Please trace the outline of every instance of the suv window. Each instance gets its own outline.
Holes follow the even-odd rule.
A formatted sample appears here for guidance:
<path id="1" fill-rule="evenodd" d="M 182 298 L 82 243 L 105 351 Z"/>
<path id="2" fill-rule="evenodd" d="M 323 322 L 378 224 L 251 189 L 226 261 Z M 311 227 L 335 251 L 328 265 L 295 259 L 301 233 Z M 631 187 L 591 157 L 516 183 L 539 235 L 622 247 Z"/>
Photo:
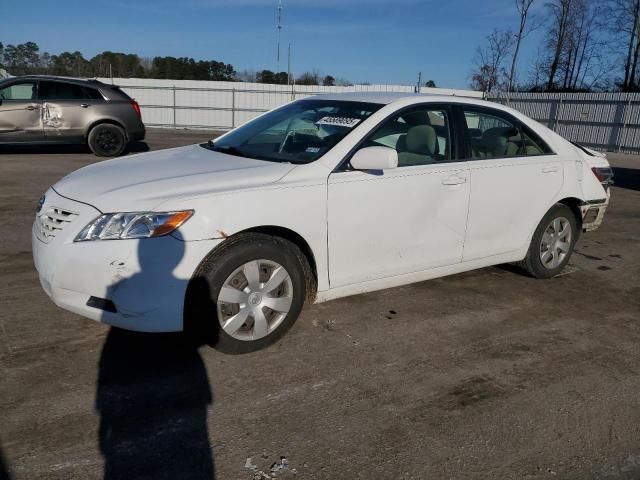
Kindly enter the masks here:
<path id="1" fill-rule="evenodd" d="M 375 131 L 364 143 L 361 147 L 383 146 L 395 149 L 398 153 L 398 167 L 432 164 L 439 162 L 451 161 L 452 155 L 449 115 L 447 109 L 423 107 L 413 108 L 397 114 L 384 122 Z"/>
<path id="2" fill-rule="evenodd" d="M 41 100 L 73 100 L 96 99 L 103 99 L 102 95 L 97 90 L 90 88 L 68 83 L 47 81 L 40 81 L 39 96 Z"/>
<path id="3" fill-rule="evenodd" d="M 472 159 L 501 158 L 544 155 L 553 152 L 542 139 L 522 123 L 507 115 L 497 111 L 475 110 L 464 109 L 465 122 L 470 152 Z"/>
<path id="4" fill-rule="evenodd" d="M 36 91 L 37 91 L 35 82 L 23 82 L 21 83 L 17 83 L 0 89 L 0 99 L 5 100 L 36 100 Z"/>

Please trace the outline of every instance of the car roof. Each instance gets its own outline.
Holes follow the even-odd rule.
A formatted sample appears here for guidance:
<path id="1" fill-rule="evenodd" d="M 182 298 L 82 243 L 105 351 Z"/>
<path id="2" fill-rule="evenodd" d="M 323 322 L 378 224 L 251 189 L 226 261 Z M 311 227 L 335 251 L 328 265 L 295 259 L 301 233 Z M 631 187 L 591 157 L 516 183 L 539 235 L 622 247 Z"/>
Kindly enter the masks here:
<path id="1" fill-rule="evenodd" d="M 480 98 L 467 97 L 453 93 L 449 94 L 433 94 L 435 93 L 422 94 L 407 92 L 345 92 L 343 93 L 333 93 L 321 94 L 311 97 L 307 97 L 307 99 L 346 101 L 353 101 L 382 104 L 389 104 L 401 101 L 412 100 L 416 103 L 425 102 L 451 101 L 453 99 L 465 103 L 484 105 L 487 103 Z"/>
<path id="2" fill-rule="evenodd" d="M 97 79 L 89 78 L 71 77 L 48 75 L 25 75 L 23 76 L 17 76 L 4 79 L 3 82 L 8 81 L 38 80 L 59 81 L 87 86 L 112 88 L 114 86 L 98 81 Z"/>

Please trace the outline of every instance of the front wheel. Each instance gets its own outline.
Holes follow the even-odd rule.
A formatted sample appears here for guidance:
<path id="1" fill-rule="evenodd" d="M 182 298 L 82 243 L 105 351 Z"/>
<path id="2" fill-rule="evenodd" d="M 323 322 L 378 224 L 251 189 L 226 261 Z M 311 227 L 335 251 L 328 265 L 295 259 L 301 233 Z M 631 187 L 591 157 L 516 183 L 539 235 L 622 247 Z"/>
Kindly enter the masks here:
<path id="1" fill-rule="evenodd" d="M 206 335 L 208 342 L 221 352 L 236 354 L 252 352 L 264 348 L 280 339 L 298 318 L 307 297 L 310 271 L 307 260 L 297 246 L 282 238 L 256 233 L 240 234 L 226 241 L 203 262 L 192 280 L 188 290 L 185 306 L 185 328 L 200 335 Z"/>
<path id="2" fill-rule="evenodd" d="M 550 278 L 559 274 L 568 263 L 579 235 L 577 219 L 573 211 L 567 206 L 563 204 L 555 204 L 543 218 L 534 233 L 527 255 L 524 260 L 519 263 L 528 273 L 537 278 Z"/>

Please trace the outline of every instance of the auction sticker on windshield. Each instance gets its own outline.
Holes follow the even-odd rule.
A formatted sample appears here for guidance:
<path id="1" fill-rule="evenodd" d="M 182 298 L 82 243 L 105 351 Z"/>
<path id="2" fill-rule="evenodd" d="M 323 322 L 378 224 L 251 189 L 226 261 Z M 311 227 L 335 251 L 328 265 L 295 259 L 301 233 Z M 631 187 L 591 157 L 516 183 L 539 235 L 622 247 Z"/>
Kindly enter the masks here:
<path id="1" fill-rule="evenodd" d="M 316 125 L 324 125 L 339 126 L 348 128 L 352 128 L 362 121 L 358 118 L 342 117 L 338 117 L 326 116 L 316 122 Z"/>

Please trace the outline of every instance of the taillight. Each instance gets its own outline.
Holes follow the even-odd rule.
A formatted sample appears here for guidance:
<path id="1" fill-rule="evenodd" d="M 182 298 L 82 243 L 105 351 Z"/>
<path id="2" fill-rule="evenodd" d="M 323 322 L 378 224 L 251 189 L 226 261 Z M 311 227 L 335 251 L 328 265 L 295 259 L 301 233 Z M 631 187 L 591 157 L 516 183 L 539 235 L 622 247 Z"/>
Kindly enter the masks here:
<path id="1" fill-rule="evenodd" d="M 591 170 L 601 184 L 602 184 L 606 187 L 613 184 L 613 173 L 611 167 L 593 167 Z"/>
<path id="2" fill-rule="evenodd" d="M 141 119 L 141 110 L 139 105 L 135 100 L 131 100 L 131 104 L 137 116 Z"/>

